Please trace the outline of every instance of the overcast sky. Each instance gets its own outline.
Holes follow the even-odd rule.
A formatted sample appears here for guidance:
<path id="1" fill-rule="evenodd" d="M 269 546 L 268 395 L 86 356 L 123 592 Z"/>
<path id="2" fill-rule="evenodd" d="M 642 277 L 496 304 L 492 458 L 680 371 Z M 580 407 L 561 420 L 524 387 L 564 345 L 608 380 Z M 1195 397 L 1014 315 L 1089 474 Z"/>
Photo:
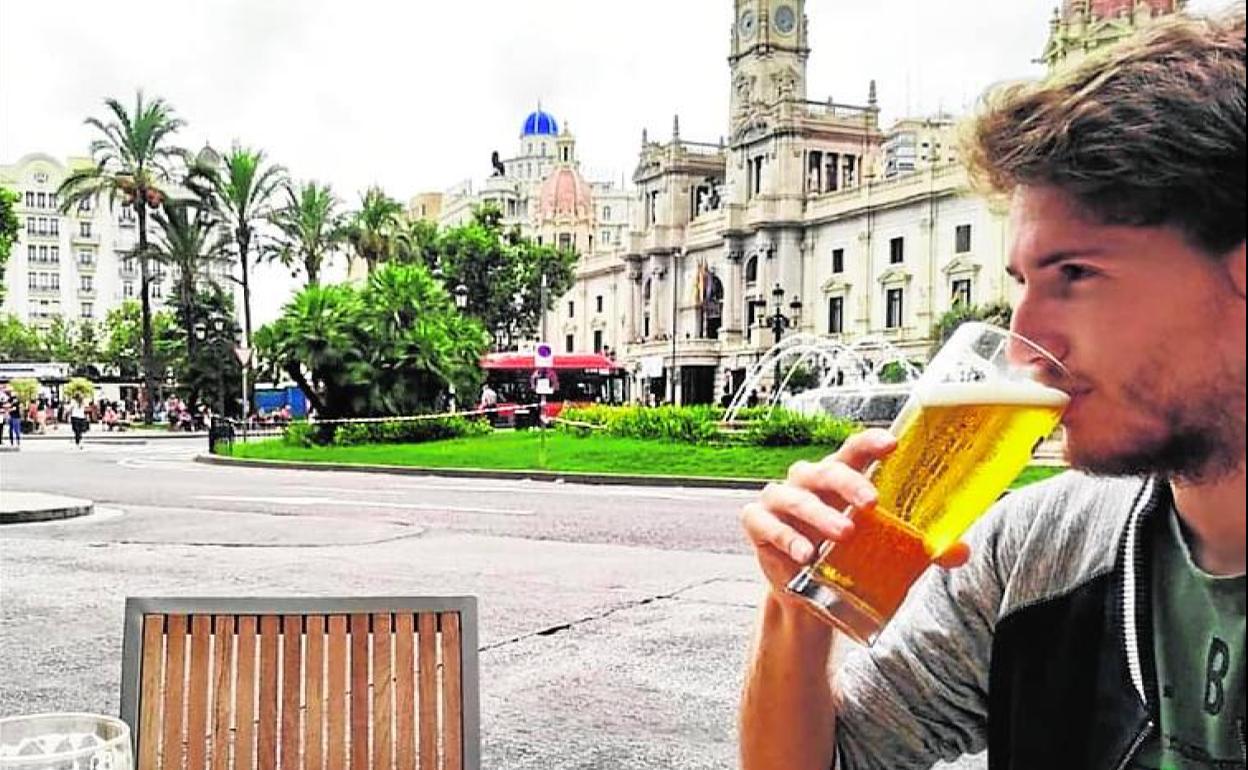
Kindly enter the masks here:
<path id="1" fill-rule="evenodd" d="M 667 137 L 677 112 L 684 138 L 714 141 L 727 132 L 728 50 L 733 0 L 215 0 L 180 0 L 166 4 L 120 0 L 0 0 L 0 163 L 11 163 L 28 152 L 83 155 L 92 136 L 82 119 L 103 113 L 102 98 L 113 95 L 129 105 L 137 87 L 166 98 L 188 125 L 177 137 L 185 147 L 225 146 L 234 140 L 263 148 L 296 177 L 329 181 L 353 205 L 360 189 L 375 182 L 399 199 L 488 174 L 490 152 L 514 153 L 522 120 L 538 101 L 576 133 L 581 162 L 591 177 L 617 178 L 632 171 L 643 127 L 655 138 Z M 961 110 L 992 82 L 1036 74 L 1054 0 L 814 0 L 807 3 L 812 53 L 808 65 L 808 99 L 865 104 L 869 79 L 877 79 L 884 124 L 902 115 Z M 260 313 L 269 318 L 285 293 L 274 290 Z M 1221 7 L 1225 0 L 1196 0 L 1190 8 Z"/>

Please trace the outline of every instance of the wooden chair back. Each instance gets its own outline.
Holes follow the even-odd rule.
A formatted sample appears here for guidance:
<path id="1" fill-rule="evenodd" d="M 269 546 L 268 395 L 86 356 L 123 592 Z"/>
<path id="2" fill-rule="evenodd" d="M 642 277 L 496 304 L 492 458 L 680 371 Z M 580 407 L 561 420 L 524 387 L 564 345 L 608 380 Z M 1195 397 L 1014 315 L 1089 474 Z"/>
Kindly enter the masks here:
<path id="1" fill-rule="evenodd" d="M 121 715 L 133 732 L 137 770 L 479 770 L 479 694 L 476 599 L 471 597 L 384 598 L 131 598 L 126 601 Z"/>

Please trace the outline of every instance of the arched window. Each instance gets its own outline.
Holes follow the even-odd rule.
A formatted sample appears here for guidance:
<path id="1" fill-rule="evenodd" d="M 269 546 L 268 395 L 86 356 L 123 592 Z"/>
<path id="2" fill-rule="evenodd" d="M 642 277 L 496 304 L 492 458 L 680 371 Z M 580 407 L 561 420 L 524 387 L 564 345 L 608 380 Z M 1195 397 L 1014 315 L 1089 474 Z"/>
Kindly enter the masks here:
<path id="1" fill-rule="evenodd" d="M 652 291 L 652 278 L 647 278 L 643 286 L 643 302 L 647 304 L 651 301 Z"/>
<path id="2" fill-rule="evenodd" d="M 745 277 L 746 283 L 754 283 L 757 281 L 758 267 L 758 260 L 756 256 L 753 256 L 747 261 L 745 271 Z"/>

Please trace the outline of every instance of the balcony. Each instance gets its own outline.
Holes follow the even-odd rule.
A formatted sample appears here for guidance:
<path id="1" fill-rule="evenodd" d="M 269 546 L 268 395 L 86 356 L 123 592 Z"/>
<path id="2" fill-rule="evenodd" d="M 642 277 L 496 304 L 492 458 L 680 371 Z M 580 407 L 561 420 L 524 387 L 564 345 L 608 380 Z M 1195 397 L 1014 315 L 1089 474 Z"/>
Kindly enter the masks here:
<path id="1" fill-rule="evenodd" d="M 125 279 L 137 279 L 139 276 L 139 270 L 137 265 L 127 265 L 123 262 L 119 268 L 119 275 Z"/>
<path id="2" fill-rule="evenodd" d="M 77 295 L 80 299 L 94 299 L 97 293 L 94 287 L 89 288 L 83 287 L 79 287 Z"/>
<path id="3" fill-rule="evenodd" d="M 54 287 L 42 286 L 28 287 L 28 294 L 33 297 L 59 297 L 62 289 L 58 286 Z"/>
<path id="4" fill-rule="evenodd" d="M 79 272 L 93 272 L 98 268 L 98 263 L 96 259 L 85 260 L 79 259 L 76 263 Z"/>
<path id="5" fill-rule="evenodd" d="M 85 235 L 81 230 L 75 230 L 71 239 L 75 244 L 84 244 L 99 245 L 99 235 L 97 231 L 93 230 Z"/>

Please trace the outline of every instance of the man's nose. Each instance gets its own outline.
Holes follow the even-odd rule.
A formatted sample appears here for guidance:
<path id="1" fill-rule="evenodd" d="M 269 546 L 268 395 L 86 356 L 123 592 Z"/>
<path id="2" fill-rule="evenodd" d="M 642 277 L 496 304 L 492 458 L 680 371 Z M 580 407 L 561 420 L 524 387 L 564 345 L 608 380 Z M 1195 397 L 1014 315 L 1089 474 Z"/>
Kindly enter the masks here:
<path id="1" fill-rule="evenodd" d="M 1046 308 L 1042 302 L 1024 293 L 1014 308 L 1011 321 L 1011 331 L 1027 340 L 1060 362 L 1064 362 L 1069 352 L 1069 347 L 1059 329 L 1059 320 L 1053 308 Z M 1029 345 L 1016 346 L 1017 350 L 1012 350 L 1011 358 L 1025 363 L 1045 357 Z"/>

